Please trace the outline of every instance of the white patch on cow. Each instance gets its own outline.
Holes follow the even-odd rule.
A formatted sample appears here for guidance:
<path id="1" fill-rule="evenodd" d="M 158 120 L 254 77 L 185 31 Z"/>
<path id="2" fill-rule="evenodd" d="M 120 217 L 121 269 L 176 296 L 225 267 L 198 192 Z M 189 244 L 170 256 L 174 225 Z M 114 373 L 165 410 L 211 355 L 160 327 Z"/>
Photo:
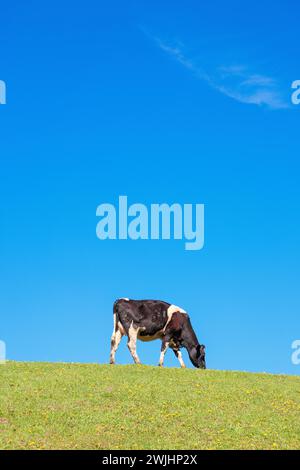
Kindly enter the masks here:
<path id="1" fill-rule="evenodd" d="M 127 298 L 120 298 L 119 300 L 129 301 L 131 299 Z"/>
<path id="2" fill-rule="evenodd" d="M 117 325 L 118 331 L 119 329 L 123 336 L 124 335 L 126 334 L 126 332 L 123 326 L 120 321 L 118 321 Z"/>
<path id="3" fill-rule="evenodd" d="M 122 337 L 125 333 L 125 332 L 122 326 L 122 329 L 118 328 L 118 326 L 120 323 L 119 321 L 117 326 L 116 314 L 113 315 L 114 319 L 114 325 L 113 332 L 111 338 L 111 343 L 110 360 L 110 364 L 115 364 L 115 354 L 122 338 Z"/>
<path id="4" fill-rule="evenodd" d="M 175 353 L 179 361 L 182 368 L 185 368 L 186 367 L 182 358 L 182 354 L 180 350 L 176 350 L 178 351 L 175 351 Z"/>
<path id="5" fill-rule="evenodd" d="M 111 345 L 110 360 L 110 364 L 115 364 L 115 354 L 119 345 L 123 335 L 120 330 L 115 331 L 117 332 L 113 332 L 111 339 Z"/>
<path id="6" fill-rule="evenodd" d="M 140 361 L 138 356 L 136 352 L 136 342 L 138 334 L 140 328 L 136 328 L 133 326 L 133 322 L 132 321 L 130 328 L 129 326 L 128 335 L 128 342 L 127 344 L 130 352 L 136 364 L 140 364 Z"/>
<path id="7" fill-rule="evenodd" d="M 169 342 L 167 342 L 164 344 L 164 348 L 162 350 L 160 355 L 159 366 L 163 366 L 164 358 L 166 352 L 169 346 Z"/>
<path id="8" fill-rule="evenodd" d="M 160 330 L 153 335 L 145 335 L 145 336 L 138 334 L 138 339 L 144 342 L 152 341 L 157 339 L 161 339 L 162 338 L 164 334 L 164 330 Z M 144 330 L 141 327 L 140 331 Z"/>
<path id="9" fill-rule="evenodd" d="M 167 311 L 168 315 L 170 315 L 176 312 L 187 313 L 186 311 L 181 308 L 177 306 L 172 304 L 173 305 L 170 305 Z"/>
<path id="10" fill-rule="evenodd" d="M 168 318 L 165 326 L 163 330 L 164 331 L 165 331 L 167 326 L 171 320 L 174 313 L 178 312 L 186 314 L 186 311 L 179 307 L 173 304 L 169 306 L 167 310 L 167 316 Z"/>

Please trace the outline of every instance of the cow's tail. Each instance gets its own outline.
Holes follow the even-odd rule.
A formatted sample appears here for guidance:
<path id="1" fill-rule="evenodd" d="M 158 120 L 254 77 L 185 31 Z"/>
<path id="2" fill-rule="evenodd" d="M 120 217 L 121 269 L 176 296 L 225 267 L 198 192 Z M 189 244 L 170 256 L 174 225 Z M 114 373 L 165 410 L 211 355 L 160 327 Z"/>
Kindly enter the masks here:
<path id="1" fill-rule="evenodd" d="M 113 309 L 113 332 L 116 333 L 117 329 L 118 320 L 117 316 L 118 318 L 118 313 L 117 302 L 118 302 L 117 300 L 114 304 Z"/>
<path id="2" fill-rule="evenodd" d="M 124 317 L 124 312 L 126 312 L 127 304 L 131 300 L 127 298 L 120 298 L 115 301 L 113 306 L 114 326 L 114 333 L 121 329 L 121 331 L 123 335 L 127 331 L 126 327 L 127 326 L 123 324 L 122 318 Z M 139 319 L 134 316 L 133 312 L 129 312 L 132 319 L 133 320 L 137 323 L 139 323 Z"/>
<path id="3" fill-rule="evenodd" d="M 117 332 L 118 328 L 118 323 L 120 322 L 119 309 L 119 303 L 120 299 L 119 299 L 115 301 L 113 307 L 113 316 L 114 332 Z"/>
<path id="4" fill-rule="evenodd" d="M 113 313 L 113 332 L 116 333 L 117 329 L 117 314 L 115 313 Z"/>

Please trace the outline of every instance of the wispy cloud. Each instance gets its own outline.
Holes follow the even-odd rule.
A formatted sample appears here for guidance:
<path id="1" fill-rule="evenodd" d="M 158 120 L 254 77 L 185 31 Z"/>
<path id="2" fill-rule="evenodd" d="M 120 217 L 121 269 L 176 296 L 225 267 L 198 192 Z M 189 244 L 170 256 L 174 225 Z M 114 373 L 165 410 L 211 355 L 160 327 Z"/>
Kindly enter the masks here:
<path id="1" fill-rule="evenodd" d="M 271 109 L 284 109 L 289 107 L 280 89 L 278 82 L 275 78 L 252 72 L 247 66 L 238 64 L 230 65 L 224 65 L 217 67 L 209 73 L 200 66 L 198 61 L 186 55 L 184 51 L 184 45 L 181 43 L 173 45 L 164 41 L 158 37 L 150 35 L 144 31 L 144 33 L 151 37 L 159 48 L 187 69 L 191 71 L 197 78 L 206 82 L 210 87 L 223 94 L 241 103 L 257 105 L 258 106 L 265 106 Z"/>

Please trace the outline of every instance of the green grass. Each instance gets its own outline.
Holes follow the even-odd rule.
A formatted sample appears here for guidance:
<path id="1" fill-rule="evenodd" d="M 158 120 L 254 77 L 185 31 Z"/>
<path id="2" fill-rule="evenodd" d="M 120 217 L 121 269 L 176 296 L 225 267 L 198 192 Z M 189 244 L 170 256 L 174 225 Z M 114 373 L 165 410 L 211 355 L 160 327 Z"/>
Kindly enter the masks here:
<path id="1" fill-rule="evenodd" d="M 0 449 L 11 449 L 247 449 L 300 449 L 300 377 L 290 376 L 190 369 L 164 368 L 141 366 L 116 366 L 89 364 L 24 363 L 9 362 L 0 366 Z"/>

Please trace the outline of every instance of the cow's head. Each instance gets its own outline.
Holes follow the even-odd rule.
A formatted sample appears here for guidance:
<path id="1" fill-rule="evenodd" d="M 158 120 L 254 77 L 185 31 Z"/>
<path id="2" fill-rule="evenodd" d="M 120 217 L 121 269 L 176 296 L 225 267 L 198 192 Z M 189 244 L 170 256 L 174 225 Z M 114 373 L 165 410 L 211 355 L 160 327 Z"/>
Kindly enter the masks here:
<path id="1" fill-rule="evenodd" d="M 189 354 L 191 361 L 195 367 L 203 369 L 206 369 L 205 350 L 205 346 L 199 344 L 193 348 L 192 349 Z"/>

